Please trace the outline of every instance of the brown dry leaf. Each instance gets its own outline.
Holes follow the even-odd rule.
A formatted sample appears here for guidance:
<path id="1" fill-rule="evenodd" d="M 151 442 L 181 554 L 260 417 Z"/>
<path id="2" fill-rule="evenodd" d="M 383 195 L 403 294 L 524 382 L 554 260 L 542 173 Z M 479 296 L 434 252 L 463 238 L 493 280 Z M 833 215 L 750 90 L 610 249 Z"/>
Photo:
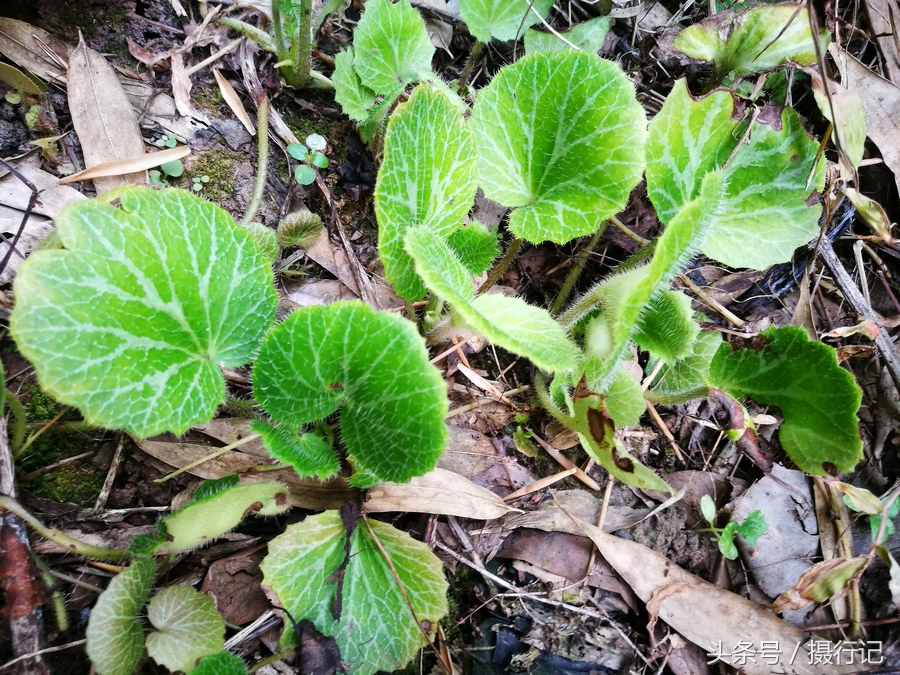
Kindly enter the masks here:
<path id="1" fill-rule="evenodd" d="M 86 166 L 90 168 L 110 161 L 138 157 L 144 153 L 144 145 L 135 115 L 115 72 L 103 56 L 92 50 L 82 41 L 71 54 L 67 76 L 68 100 L 73 124 L 82 147 Z M 132 184 L 147 184 L 148 177 L 145 169 L 124 175 L 98 177 L 93 180 L 98 195 L 117 187 Z"/>
<path id="2" fill-rule="evenodd" d="M 213 69 L 214 76 L 224 99 L 238 119 L 252 136 L 256 136 L 256 130 L 245 109 L 243 103 L 234 88 L 221 73 L 219 69 Z"/>
<path id="3" fill-rule="evenodd" d="M 338 280 L 328 279 L 297 279 L 285 278 L 279 285 L 290 303 L 292 310 L 301 307 L 327 305 L 340 300 L 351 300 L 356 298 L 355 294 L 347 287 Z"/>
<path id="4" fill-rule="evenodd" d="M 190 96 L 190 92 L 192 85 L 191 81 L 185 70 L 183 56 L 179 53 L 173 53 L 170 59 L 172 79 L 172 90 L 176 108 L 181 115 L 186 116 L 193 117 L 195 112 L 191 103 Z"/>
<path id="5" fill-rule="evenodd" d="M 195 425 L 192 429 L 217 440 L 225 445 L 229 445 L 255 433 L 250 429 L 250 419 L 238 417 L 223 417 L 214 419 L 209 422 Z M 240 446 L 240 452 L 260 457 L 269 458 L 268 453 L 263 446 L 261 439 L 258 438 Z"/>
<path id="6" fill-rule="evenodd" d="M 481 475 L 497 463 L 501 457 L 494 444 L 489 437 L 479 431 L 447 425 L 449 437 L 444 453 L 440 456 L 437 462 L 437 468 L 448 470 L 472 480 Z"/>
<path id="7" fill-rule="evenodd" d="M 60 180 L 59 184 L 66 184 L 91 179 L 93 179 L 96 187 L 98 178 L 104 179 L 108 177 L 124 177 L 138 175 L 142 172 L 167 162 L 183 158 L 191 154 L 189 146 L 178 146 L 156 152 L 137 155 L 99 163 L 89 168 L 66 177 Z"/>
<path id="8" fill-rule="evenodd" d="M 545 502 L 537 510 L 523 513 L 506 515 L 499 523 L 491 525 L 490 530 L 499 529 L 509 531 L 519 528 L 531 528 L 551 532 L 563 532 L 580 536 L 586 536 L 574 522 L 570 516 L 596 523 L 599 516 L 600 502 L 596 497 L 582 490 L 555 491 L 553 501 Z M 625 506 L 609 506 L 603 526 L 605 530 L 612 531 L 629 527 L 640 521 L 649 513 L 649 509 L 635 509 Z"/>
<path id="9" fill-rule="evenodd" d="M 879 203 L 851 188 L 846 188 L 845 193 L 861 217 L 875 232 L 879 236 L 884 240 L 887 245 L 893 246 L 895 242 L 891 233 L 892 225 L 891 221 L 883 207 Z"/>
<path id="10" fill-rule="evenodd" d="M 801 575 L 793 586 L 778 596 L 772 605 L 772 610 L 779 613 L 801 609 L 814 602 L 824 603 L 842 595 L 846 590 L 847 584 L 861 575 L 868 563 L 868 558 L 864 556 L 850 558 L 835 558 L 818 563 Z"/>
<path id="11" fill-rule="evenodd" d="M 66 63 L 72 51 L 71 47 L 45 31 L 22 21 L 0 16 L 0 54 L 44 80 L 60 85 L 65 85 Z"/>
<path id="12" fill-rule="evenodd" d="M 862 102 L 862 106 L 865 112 L 867 135 L 878 147 L 887 166 L 894 174 L 896 180 L 900 189 L 900 117 L 896 114 L 900 107 L 900 87 L 870 70 L 862 63 L 832 43 L 828 48 L 841 72 L 843 84 L 848 90 L 857 94 Z"/>
<path id="13" fill-rule="evenodd" d="M 839 152 L 839 163 L 844 180 L 855 180 L 857 168 L 863 157 L 866 134 L 866 121 L 862 103 L 858 95 L 830 79 L 824 80 L 814 68 L 803 69 L 811 78 L 814 97 L 819 109 L 826 118 L 834 124 L 835 139 Z"/>
<path id="14" fill-rule="evenodd" d="M 378 485 L 368 491 L 368 498 L 364 505 L 367 512 L 413 512 L 456 516 L 479 520 L 491 520 L 519 510 L 506 505 L 497 495 L 473 483 L 467 478 L 443 469 L 435 469 L 425 475 L 413 478 L 408 484 L 384 483 Z"/>
<path id="15" fill-rule="evenodd" d="M 778 618 L 769 611 L 738 595 L 717 587 L 675 565 L 671 561 L 640 544 L 613 536 L 584 521 L 576 520 L 576 524 L 589 536 L 603 556 L 653 613 L 652 619 L 660 618 L 684 637 L 727 663 L 736 664 L 743 675 L 843 675 L 872 668 L 860 665 L 813 664 L 810 652 L 810 638 L 805 632 Z M 737 644 L 745 644 L 759 651 L 764 642 L 769 645 L 777 643 L 779 649 L 768 652 L 771 657 L 767 662 L 757 655 L 755 660 L 735 658 Z M 794 652 L 797 645 L 801 645 L 796 656 Z"/>
<path id="16" fill-rule="evenodd" d="M 262 555 L 258 553 L 241 553 L 231 557 L 217 560 L 210 565 L 202 584 L 201 591 L 213 598 L 217 609 L 228 623 L 241 626 L 251 623 L 271 606 L 261 588 L 262 574 L 259 568 Z"/>
<path id="17" fill-rule="evenodd" d="M 132 437 L 138 447 L 151 456 L 177 469 L 199 460 L 214 452 L 217 448 L 212 445 L 188 442 L 180 439 L 175 441 L 159 439 L 164 437 L 156 437 L 149 439 L 139 439 Z M 206 479 L 216 479 L 232 473 L 246 471 L 261 463 L 260 457 L 235 450 L 232 450 L 188 470 L 190 474 Z"/>
<path id="18" fill-rule="evenodd" d="M 155 525 L 140 526 L 119 528 L 105 528 L 96 532 L 86 532 L 79 529 L 63 529 L 63 533 L 86 544 L 106 548 L 127 549 L 136 537 L 143 535 L 157 532 Z M 38 537 L 33 545 L 33 549 L 38 555 L 68 554 L 72 552 L 51 541 Z"/>
<path id="19" fill-rule="evenodd" d="M 874 38 L 882 54 L 886 72 L 889 78 L 895 83 L 900 84 L 900 53 L 897 42 L 898 28 L 897 23 L 900 19 L 900 7 L 896 0 L 864 0 L 872 32 L 870 33 Z"/>

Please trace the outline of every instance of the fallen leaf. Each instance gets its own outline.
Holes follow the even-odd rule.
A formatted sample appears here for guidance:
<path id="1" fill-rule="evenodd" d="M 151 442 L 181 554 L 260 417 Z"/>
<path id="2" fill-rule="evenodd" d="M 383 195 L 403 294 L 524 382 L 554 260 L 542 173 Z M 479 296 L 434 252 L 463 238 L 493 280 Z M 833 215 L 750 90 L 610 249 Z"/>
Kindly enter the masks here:
<path id="1" fill-rule="evenodd" d="M 497 495 L 473 483 L 467 478 L 443 469 L 435 469 L 422 476 L 416 477 L 406 484 L 382 483 L 369 490 L 365 508 L 370 513 L 402 511 L 456 516 L 479 520 L 491 520 L 519 510 L 506 505 Z"/>
<path id="2" fill-rule="evenodd" d="M 98 163 L 89 168 L 66 177 L 60 180 L 59 184 L 66 184 L 91 179 L 97 184 L 96 178 L 111 177 L 125 177 L 135 175 L 167 162 L 183 158 L 191 154 L 189 146 L 178 146 L 155 152 Z"/>
<path id="3" fill-rule="evenodd" d="M 498 462 L 501 457 L 490 438 L 484 434 L 476 430 L 447 425 L 449 438 L 444 452 L 437 461 L 437 468 L 448 470 L 473 480 L 484 473 Z"/>
<path id="4" fill-rule="evenodd" d="M 242 553 L 226 558 L 217 560 L 211 563 L 202 584 L 201 591 L 213 598 L 216 608 L 220 612 L 227 623 L 242 626 L 252 622 L 271 607 L 261 587 L 262 575 L 259 566 L 262 556 L 256 553 L 248 554 Z"/>
<path id="5" fill-rule="evenodd" d="M 497 529 L 509 531 L 519 528 L 531 528 L 551 532 L 563 532 L 580 536 L 586 536 L 570 516 L 596 523 L 600 513 L 600 500 L 584 490 L 555 491 L 553 501 L 545 502 L 536 511 L 506 515 L 503 519 L 487 528 L 492 531 Z M 634 509 L 624 506 L 609 506 L 603 526 L 606 531 L 613 531 L 629 527 L 640 521 L 649 513 L 649 509 Z"/>
<path id="6" fill-rule="evenodd" d="M 66 76 L 66 64 L 72 51 L 72 47 L 43 30 L 22 21 L 0 16 L 0 51 L 6 58 L 29 71 L 39 78 L 60 85 L 64 85 Z"/>
<path id="7" fill-rule="evenodd" d="M 225 101 L 234 113 L 238 119 L 252 136 L 256 136 L 256 130 L 245 109 L 239 96 L 233 87 L 221 73 L 219 69 L 213 69 L 213 73 L 220 90 Z"/>
<path id="8" fill-rule="evenodd" d="M 866 12 L 868 16 L 872 35 L 882 53 L 884 66 L 890 79 L 895 83 L 900 84 L 900 54 L 896 38 L 897 22 L 900 17 L 900 8 L 896 0 L 865 0 Z"/>
<path id="9" fill-rule="evenodd" d="M 863 219 L 885 242 L 889 246 L 893 246 L 895 243 L 891 232 L 892 226 L 890 219 L 884 209 L 879 203 L 851 188 L 846 188 L 845 193 L 859 214 Z"/>
<path id="10" fill-rule="evenodd" d="M 71 54 L 67 76 L 68 101 L 73 124 L 82 148 L 87 169 L 112 161 L 138 157 L 144 153 L 144 145 L 134 112 L 114 71 L 103 56 L 92 50 L 82 41 Z M 133 169 L 134 173 L 119 175 L 101 174 L 93 180 L 98 195 L 123 185 L 148 183 L 148 177 L 145 169 Z M 71 182 L 72 175 L 65 180 Z"/>
<path id="11" fill-rule="evenodd" d="M 869 562 L 865 556 L 850 558 L 833 558 L 816 564 L 799 577 L 793 586 L 778 596 L 772 604 L 772 610 L 778 613 L 799 610 L 814 602 L 824 603 L 843 595 L 850 581 L 858 578 Z"/>
<path id="12" fill-rule="evenodd" d="M 190 93 L 192 85 L 190 78 L 186 73 L 182 54 L 178 53 L 173 53 L 170 59 L 172 79 L 172 90 L 176 108 L 181 115 L 186 116 L 193 117 L 195 112 L 191 104 Z"/>

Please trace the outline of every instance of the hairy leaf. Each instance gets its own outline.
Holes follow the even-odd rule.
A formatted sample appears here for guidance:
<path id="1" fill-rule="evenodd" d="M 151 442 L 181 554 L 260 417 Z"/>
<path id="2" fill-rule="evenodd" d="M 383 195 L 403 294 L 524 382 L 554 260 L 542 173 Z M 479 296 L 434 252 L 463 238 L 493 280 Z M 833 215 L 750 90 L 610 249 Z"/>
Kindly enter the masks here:
<path id="1" fill-rule="evenodd" d="M 146 637 L 147 652 L 156 662 L 172 671 L 192 672 L 200 658 L 221 652 L 224 646 L 225 621 L 216 608 L 213 599 L 189 586 L 170 586 L 159 591 L 151 600 L 148 606 L 148 619 L 155 629 Z"/>
<path id="2" fill-rule="evenodd" d="M 301 478 L 314 476 L 322 481 L 334 477 L 340 469 L 340 463 L 335 453 L 322 437 L 314 433 L 297 434 L 295 430 L 285 427 L 275 427 L 259 420 L 255 420 L 250 423 L 252 431 L 260 435 L 264 446 L 273 458 L 283 463 L 290 464 Z"/>
<path id="3" fill-rule="evenodd" d="M 693 58 L 714 62 L 721 73 L 733 72 L 737 75 L 770 70 L 789 62 L 801 65 L 816 64 L 816 53 L 807 9 L 792 3 L 755 8 L 748 11 L 723 11 L 687 28 L 673 38 L 672 44 L 675 48 Z M 828 32 L 824 30 L 820 37 L 824 49 L 828 41 Z"/>
<path id="4" fill-rule="evenodd" d="M 335 89 L 335 100 L 340 104 L 344 114 L 354 121 L 363 122 L 369 117 L 370 111 L 375 106 L 376 93 L 362 84 L 354 66 L 354 55 L 352 49 L 340 52 L 335 57 L 335 67 L 332 79 Z"/>
<path id="5" fill-rule="evenodd" d="M 547 16 L 555 0 L 459 0 L 459 11 L 471 34 L 481 42 L 488 42 L 493 38 L 504 41 L 518 39 L 525 30 Z M 532 5 L 535 11 L 529 10 Z"/>
<path id="6" fill-rule="evenodd" d="M 279 245 L 275 231 L 261 223 L 256 222 L 252 222 L 243 228 L 249 232 L 259 248 L 260 252 L 267 263 L 271 265 L 277 261 L 280 251 Z"/>
<path id="7" fill-rule="evenodd" d="M 646 405 L 640 383 L 620 366 L 617 370 L 611 384 L 606 392 L 606 405 L 608 413 L 617 428 L 621 428 L 638 424 L 642 415 L 646 410 Z M 590 376 L 587 376 L 589 385 L 591 381 Z"/>
<path id="8" fill-rule="evenodd" d="M 362 302 L 353 301 L 297 310 L 267 336 L 253 370 L 255 392 L 261 406 L 279 423 L 296 426 L 322 419 L 340 410 L 340 431 L 356 470 L 386 481 L 404 482 L 433 468 L 446 443 L 447 433 L 443 421 L 447 411 L 445 385 L 438 370 L 430 364 L 424 341 L 411 323 L 392 313 L 377 313 Z"/>
<path id="9" fill-rule="evenodd" d="M 610 18 L 600 16 L 578 24 L 568 31 L 560 34 L 567 40 L 584 51 L 595 53 L 600 49 L 608 32 L 612 22 Z M 554 34 L 533 29 L 529 29 L 524 35 L 524 45 L 526 54 L 542 51 L 563 51 L 572 48 Z"/>
<path id="10" fill-rule="evenodd" d="M 682 208 L 700 194 L 704 178 L 714 172 L 721 175 L 725 190 L 717 207 L 721 213 L 705 238 L 702 250 L 708 256 L 728 265 L 761 269 L 790 259 L 793 250 L 815 236 L 821 208 L 819 204 L 807 205 L 810 194 L 824 186 L 824 162 L 819 162 L 812 174 L 810 188 L 806 187 L 819 145 L 807 135 L 797 114 L 791 109 L 784 109 L 780 121 L 781 129 L 756 121 L 745 139 L 747 122 L 733 119 L 734 101 L 730 92 L 719 91 L 697 101 L 692 98 L 684 82 L 680 80 L 651 124 L 646 178 L 649 195 L 661 220 L 668 224 Z"/>
<path id="11" fill-rule="evenodd" d="M 124 571 L 115 577 L 100 596 L 91 612 L 86 633 L 86 650 L 98 675 L 132 675 L 144 652 L 144 636 L 142 627 L 137 617 L 146 601 L 152 586 L 156 571 L 156 564 L 152 559 L 137 559 Z"/>
<path id="12" fill-rule="evenodd" d="M 473 221 L 467 225 L 454 231 L 447 239 L 447 243 L 470 273 L 477 276 L 489 269 L 500 252 L 497 233 L 478 221 Z"/>
<path id="13" fill-rule="evenodd" d="M 230 531 L 239 524 L 247 513 L 252 512 L 262 515 L 275 515 L 291 508 L 286 499 L 288 491 L 284 485 L 273 480 L 237 486 L 210 494 L 192 502 L 161 521 L 167 535 L 166 541 L 156 549 L 156 553 L 169 553 L 193 550 Z"/>
<path id="14" fill-rule="evenodd" d="M 835 475 L 851 471 L 862 458 L 862 446 L 856 414 L 861 402 L 861 392 L 850 373 L 839 366 L 834 349 L 821 343 L 810 341 L 802 328 L 789 326 L 782 328 L 771 328 L 761 333 L 766 342 L 762 348 L 732 350 L 727 343 L 720 346 L 710 366 L 710 384 L 737 397 L 746 396 L 761 404 L 780 407 L 784 420 L 778 432 L 781 444 L 792 461 L 805 472 L 817 475 Z"/>
<path id="15" fill-rule="evenodd" d="M 354 32 L 354 67 L 363 85 L 378 94 L 390 94 L 400 85 L 417 80 L 421 71 L 429 71 L 435 50 L 428 35 L 424 21 L 408 0 L 399 0 L 395 5 L 389 0 L 368 0 L 363 15 Z"/>
<path id="16" fill-rule="evenodd" d="M 379 253 L 385 268 L 385 274 L 400 296 L 410 300 L 419 300 L 425 295 L 425 288 L 415 272 L 412 260 L 403 248 L 403 239 L 408 227 L 426 225 L 444 237 L 462 225 L 466 214 L 473 205 L 477 185 L 475 149 L 471 131 L 448 96 L 425 83 L 416 88 L 408 102 L 399 106 L 390 119 L 385 139 L 384 161 L 379 172 L 375 193 L 375 211 L 379 229 Z"/>
<path id="17" fill-rule="evenodd" d="M 500 70 L 492 82 L 478 93 L 471 122 L 479 155 L 479 177 L 486 196 L 504 205 L 516 208 L 510 216 L 510 229 L 518 236 L 537 243 L 548 239 L 559 244 L 594 231 L 603 219 L 620 211 L 643 173 L 646 135 L 645 113 L 636 100 L 634 88 L 617 65 L 590 53 L 570 51 L 536 53 Z"/>
<path id="18" fill-rule="evenodd" d="M 199 666 L 193 671 L 193 675 L 246 675 L 247 671 L 246 667 L 242 659 L 227 651 L 224 651 L 204 657 L 200 662 Z"/>
<path id="19" fill-rule="evenodd" d="M 750 513 L 744 521 L 736 526 L 737 531 L 747 542 L 751 546 L 755 546 L 757 539 L 768 531 L 769 525 L 761 511 L 757 509 Z"/>
<path id="20" fill-rule="evenodd" d="M 691 306 L 691 299 L 683 293 L 676 291 L 665 291 L 652 298 L 646 310 L 640 315 L 637 329 L 633 337 L 634 341 L 643 349 L 649 352 L 651 356 L 663 358 L 667 363 L 672 363 L 691 354 L 694 341 L 699 333 L 699 325 L 694 321 Z"/>
<path id="21" fill-rule="evenodd" d="M 576 368 L 578 349 L 567 337 L 564 329 L 546 310 L 529 305 L 520 299 L 494 294 L 475 296 L 471 281 L 471 276 L 444 240 L 427 227 L 410 228 L 406 236 L 406 248 L 415 262 L 416 271 L 430 290 L 448 302 L 456 318 L 467 327 L 497 345 L 529 359 L 541 369 L 551 371 L 566 371 Z"/>
<path id="22" fill-rule="evenodd" d="M 350 672 L 364 675 L 401 668 L 426 644 L 423 632 L 432 637 L 439 621 L 448 611 L 446 595 L 447 585 L 441 564 L 428 547 L 386 523 L 370 520 L 371 527 L 391 560 L 415 612 L 415 620 L 394 575 L 362 520 L 350 536 L 349 556 L 344 550 L 348 533 L 338 511 L 327 511 L 288 527 L 284 533 L 270 542 L 268 555 L 261 566 L 264 576 L 263 583 L 271 589 L 296 621 L 311 620 L 323 635 L 334 637 Z M 292 628 L 287 628 L 282 644 L 292 644 L 295 638 Z M 340 580 L 333 576 L 343 562 L 347 565 Z M 342 598 L 339 606 L 335 604 L 339 584 Z M 335 607 L 340 614 L 334 619 Z"/>
<path id="23" fill-rule="evenodd" d="M 202 501 L 219 493 L 235 487 L 239 484 L 240 477 L 236 474 L 231 474 L 218 479 L 207 480 L 201 483 L 193 492 L 191 502 L 197 502 Z"/>
<path id="24" fill-rule="evenodd" d="M 251 360 L 274 318 L 277 294 L 272 284 L 272 273 L 251 237 L 222 210 L 183 191 L 130 187 L 105 194 L 104 199 L 81 202 L 68 207 L 55 220 L 64 249 L 35 252 L 21 266 L 15 281 L 16 305 L 9 322 L 20 351 L 34 363 L 42 388 L 62 402 L 80 408 L 88 422 L 98 426 L 126 429 L 141 438 L 167 430 L 181 434 L 193 424 L 210 420 L 224 397 L 224 380 L 218 364 L 233 368 Z"/>
<path id="25" fill-rule="evenodd" d="M 703 386 L 708 379 L 710 363 L 722 342 L 721 335 L 716 331 L 704 331 L 699 334 L 698 338 L 693 342 L 691 354 L 673 364 L 663 366 L 652 384 L 653 391 L 663 394 L 670 394 L 674 395 L 686 393 Z M 650 373 L 656 366 L 656 360 L 651 359 L 646 370 Z"/>

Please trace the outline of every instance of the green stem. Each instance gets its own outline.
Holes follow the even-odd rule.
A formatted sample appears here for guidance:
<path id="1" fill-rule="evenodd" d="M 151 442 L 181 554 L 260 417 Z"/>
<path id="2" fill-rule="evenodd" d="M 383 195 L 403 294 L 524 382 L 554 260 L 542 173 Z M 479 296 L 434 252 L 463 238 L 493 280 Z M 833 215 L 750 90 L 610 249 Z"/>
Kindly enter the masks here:
<path id="1" fill-rule="evenodd" d="M 647 390 L 642 393 L 645 399 L 654 403 L 659 403 L 665 405 L 674 405 L 686 403 L 709 395 L 709 387 L 701 385 L 687 391 L 675 394 L 668 394 Z"/>
<path id="2" fill-rule="evenodd" d="M 271 663 L 274 663 L 293 656 L 296 651 L 296 647 L 290 647 L 282 651 L 264 659 L 256 663 L 248 669 L 248 673 L 253 673 L 265 666 Z"/>
<path id="3" fill-rule="evenodd" d="M 70 626 L 65 604 L 65 599 L 62 594 L 56 587 L 56 581 L 49 568 L 46 564 L 39 556 L 32 554 L 33 559 L 41 574 L 42 580 L 48 591 L 50 590 L 57 627 L 60 632 L 67 632 Z"/>
<path id="4" fill-rule="evenodd" d="M 12 414 L 12 432 L 10 441 L 13 457 L 18 457 L 22 451 L 27 427 L 26 420 L 26 412 L 19 398 L 10 390 L 6 388 L 4 398 Z"/>
<path id="5" fill-rule="evenodd" d="M 115 561 L 126 561 L 132 557 L 129 551 L 124 549 L 112 549 L 90 545 L 73 538 L 55 528 L 49 528 L 44 525 L 12 497 L 0 494 L 0 507 L 14 514 L 29 525 L 39 534 L 63 548 L 83 557 L 100 560 Z"/>
<path id="6" fill-rule="evenodd" d="M 574 430 L 577 423 L 576 417 L 567 415 L 557 407 L 555 403 L 552 399 L 546 384 L 546 379 L 542 372 L 536 374 L 534 386 L 539 400 L 542 405 L 558 422 Z"/>
<path id="7" fill-rule="evenodd" d="M 604 221 L 594 234 L 588 243 L 582 250 L 577 258 L 574 265 L 568 274 L 553 303 L 550 310 L 551 314 L 555 316 L 560 312 L 586 265 L 589 255 L 599 243 L 600 238 L 605 231 L 609 221 Z"/>
<path id="8" fill-rule="evenodd" d="M 462 95 L 463 91 L 467 86 L 468 79 L 470 75 L 477 57 L 480 53 L 484 45 L 481 41 L 477 41 L 471 50 L 463 70 L 459 78 L 457 85 L 458 94 Z"/>
<path id="9" fill-rule="evenodd" d="M 258 213 L 264 194 L 266 184 L 269 144 L 268 129 L 269 105 L 267 96 L 263 95 L 259 102 L 258 109 L 258 163 L 256 181 L 250 202 L 240 224 L 245 227 L 251 223 Z"/>
<path id="10" fill-rule="evenodd" d="M 311 51 L 312 47 L 311 34 L 311 10 L 312 0 L 273 0 L 271 4 L 277 54 L 279 62 L 289 62 L 291 65 L 283 65 L 280 69 L 282 76 L 290 86 L 300 89 L 306 87 L 310 76 Z M 283 11 L 286 7 L 291 14 L 297 31 L 288 37 L 290 46 L 285 46 L 285 28 L 287 24 L 287 18 Z"/>
<path id="11" fill-rule="evenodd" d="M 423 318 L 423 334 L 428 334 L 433 330 L 440 320 L 445 306 L 444 302 L 439 296 L 432 294 L 428 301 Z"/>
<path id="12" fill-rule="evenodd" d="M 515 238 L 512 242 L 503 257 L 487 279 L 478 290 L 478 294 L 482 294 L 489 290 L 506 271 L 519 251 L 523 242 L 523 239 Z"/>

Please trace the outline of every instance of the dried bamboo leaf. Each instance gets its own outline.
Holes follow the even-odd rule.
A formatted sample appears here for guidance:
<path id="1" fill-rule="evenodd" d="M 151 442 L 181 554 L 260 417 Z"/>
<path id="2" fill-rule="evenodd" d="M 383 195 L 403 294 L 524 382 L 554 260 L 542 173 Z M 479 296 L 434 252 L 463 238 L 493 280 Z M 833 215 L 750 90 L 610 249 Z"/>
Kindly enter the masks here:
<path id="1" fill-rule="evenodd" d="M 218 69 L 213 69 L 214 76 L 224 99 L 239 120 L 251 135 L 256 135 L 256 130 L 246 111 L 240 98 L 234 88 L 225 78 Z"/>
<path id="2" fill-rule="evenodd" d="M 155 152 L 103 162 L 61 179 L 59 183 L 64 184 L 91 179 L 97 184 L 96 178 L 123 177 L 138 175 L 153 167 L 188 156 L 192 152 L 188 146 L 179 146 Z"/>

